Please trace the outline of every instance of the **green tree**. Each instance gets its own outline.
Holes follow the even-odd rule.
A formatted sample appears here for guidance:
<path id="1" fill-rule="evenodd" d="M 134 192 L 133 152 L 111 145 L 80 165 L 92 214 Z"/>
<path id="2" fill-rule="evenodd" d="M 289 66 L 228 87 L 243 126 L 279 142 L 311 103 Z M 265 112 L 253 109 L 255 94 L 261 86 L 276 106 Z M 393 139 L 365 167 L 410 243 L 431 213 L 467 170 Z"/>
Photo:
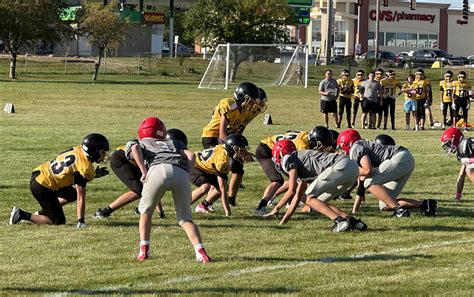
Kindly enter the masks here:
<path id="1" fill-rule="evenodd" d="M 93 81 L 97 80 L 99 70 L 104 53 L 107 48 L 116 48 L 122 43 L 125 38 L 125 32 L 129 25 L 126 20 L 122 19 L 117 9 L 117 3 L 114 1 L 105 6 L 94 4 L 90 4 L 85 7 L 80 14 L 78 25 L 78 33 L 88 38 L 89 43 L 97 47 L 99 52 L 97 60 L 94 68 Z"/>
<path id="2" fill-rule="evenodd" d="M 27 48 L 33 48 L 39 41 L 48 42 L 56 42 L 60 41 L 62 36 L 69 31 L 69 27 L 61 21 L 60 16 L 62 6 L 61 1 L 55 0 L 0 0 L 0 39 L 4 44 L 7 51 L 10 55 L 10 66 L 9 77 L 14 80 L 17 76 L 16 72 L 17 58 L 20 50 Z"/>
<path id="3" fill-rule="evenodd" d="M 195 40 L 204 46 L 214 48 L 219 44 L 224 43 L 235 43 L 239 44 L 248 43 L 268 44 L 288 42 L 288 28 L 294 15 L 293 10 L 285 5 L 286 1 L 279 0 L 200 0 L 196 4 L 187 11 L 184 19 L 185 35 L 187 39 Z M 251 49 L 243 47 L 233 47 L 233 58 L 230 79 L 235 82 L 236 72 L 239 66 L 251 54 Z"/>

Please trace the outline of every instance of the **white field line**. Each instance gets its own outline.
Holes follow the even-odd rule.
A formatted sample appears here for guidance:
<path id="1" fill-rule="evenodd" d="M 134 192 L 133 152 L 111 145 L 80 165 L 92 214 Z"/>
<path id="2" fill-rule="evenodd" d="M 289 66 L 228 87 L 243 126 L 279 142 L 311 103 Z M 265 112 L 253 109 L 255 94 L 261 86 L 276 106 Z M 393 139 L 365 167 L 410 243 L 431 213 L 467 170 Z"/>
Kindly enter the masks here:
<path id="1" fill-rule="evenodd" d="M 329 257 L 316 260 L 301 261 L 290 264 L 286 264 L 267 266 L 261 266 L 250 268 L 236 270 L 225 273 L 222 277 L 233 277 L 259 273 L 259 272 L 286 269 L 293 269 L 313 264 L 317 264 L 332 263 L 340 261 L 347 261 L 348 258 L 357 259 L 361 259 L 388 254 L 392 254 L 422 250 L 461 244 L 474 243 L 474 239 L 470 239 L 468 240 L 460 240 L 448 241 L 431 244 L 422 244 L 411 247 L 403 248 L 398 248 L 381 252 L 371 252 L 359 254 L 355 254 L 347 257 Z M 184 282 L 199 281 L 207 278 L 213 277 L 209 275 L 205 276 L 183 276 L 169 279 L 162 282 L 163 285 L 186 283 Z"/>

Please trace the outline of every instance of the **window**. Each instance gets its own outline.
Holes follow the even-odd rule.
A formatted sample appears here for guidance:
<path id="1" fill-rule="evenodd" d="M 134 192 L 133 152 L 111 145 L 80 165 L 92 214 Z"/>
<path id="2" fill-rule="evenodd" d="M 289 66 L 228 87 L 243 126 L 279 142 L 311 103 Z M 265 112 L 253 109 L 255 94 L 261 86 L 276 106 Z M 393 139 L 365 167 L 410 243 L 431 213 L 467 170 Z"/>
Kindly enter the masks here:
<path id="1" fill-rule="evenodd" d="M 396 46 L 396 33 L 392 33 L 386 32 L 388 33 L 385 33 L 386 40 L 385 45 L 388 46 Z"/>
<path id="2" fill-rule="evenodd" d="M 405 33 L 396 33 L 396 46 L 399 47 L 405 47 L 406 45 L 406 40 L 407 34 Z"/>
<path id="3" fill-rule="evenodd" d="M 417 47 L 417 34 L 415 33 L 407 33 L 406 36 L 406 47 Z"/>
<path id="4" fill-rule="evenodd" d="M 335 42 L 345 42 L 346 40 L 346 32 L 347 30 L 346 21 L 342 20 L 336 20 L 335 24 L 334 39 Z"/>
<path id="5" fill-rule="evenodd" d="M 318 20 L 314 20 L 312 24 L 312 41 L 321 42 L 321 21 L 319 18 Z"/>

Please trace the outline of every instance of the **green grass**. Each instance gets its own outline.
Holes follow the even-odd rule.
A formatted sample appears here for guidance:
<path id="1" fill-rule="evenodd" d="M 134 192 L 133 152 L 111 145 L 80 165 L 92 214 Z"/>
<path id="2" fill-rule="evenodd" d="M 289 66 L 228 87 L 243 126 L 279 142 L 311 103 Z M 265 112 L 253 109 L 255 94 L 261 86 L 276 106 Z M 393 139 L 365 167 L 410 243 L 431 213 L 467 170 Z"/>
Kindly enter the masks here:
<path id="1" fill-rule="evenodd" d="M 170 127 L 177 127 L 188 133 L 191 149 L 200 149 L 200 132 L 209 119 L 211 111 L 220 98 L 231 95 L 231 91 L 197 89 L 198 77 L 188 76 L 181 78 L 157 74 L 140 76 L 122 73 L 99 76 L 99 82 L 91 84 L 89 74 L 62 75 L 54 72 L 42 75 L 40 71 L 20 76 L 15 82 L 0 77 L 0 103 L 14 102 L 17 114 L 0 114 L 0 151 L 2 155 L 0 166 L 0 295 L 43 295 L 62 294 L 85 295 L 171 294 L 332 295 L 408 295 L 413 296 L 444 295 L 472 296 L 474 292 L 471 279 L 474 272 L 474 238 L 473 234 L 474 196 L 473 185 L 466 183 L 463 201 L 457 204 L 452 201 L 459 164 L 453 157 L 449 158 L 442 155 L 439 140 L 442 131 L 386 131 L 401 144 L 409 148 L 415 156 L 417 165 L 401 196 L 416 199 L 434 198 L 439 200 L 439 215 L 435 218 L 426 218 L 413 211 L 410 219 L 393 219 L 378 210 L 376 199 L 369 195 L 360 216 L 370 227 L 366 233 L 330 234 L 330 220 L 318 215 L 296 214 L 287 225 L 279 226 L 275 220 L 263 220 L 253 214 L 267 182 L 257 162 L 246 165 L 245 188 L 239 192 L 238 203 L 231 218 L 225 218 L 219 204 L 216 214 L 193 216 L 202 231 L 206 248 L 216 262 L 205 266 L 195 263 L 193 251 L 184 234 L 175 223 L 172 202 L 168 194 L 163 200 L 168 218 L 164 220 L 155 219 L 152 234 L 152 258 L 143 264 L 135 260 L 138 246 L 138 219 L 133 213 L 134 203 L 117 211 L 108 220 L 94 221 L 90 216 L 97 208 L 105 206 L 127 189 L 113 174 L 93 182 L 87 188 L 87 229 L 75 230 L 75 204 L 64 207 L 68 221 L 65 226 L 38 226 L 25 222 L 15 226 L 8 226 L 9 209 L 13 204 L 33 212 L 39 208 L 28 188 L 30 173 L 39 164 L 52 158 L 63 149 L 80 143 L 85 134 L 94 131 L 106 134 L 113 148 L 135 137 L 139 121 L 146 116 L 157 115 Z M 266 136 L 292 129 L 309 129 L 322 122 L 316 86 L 318 73 L 314 71 L 309 89 L 294 86 L 265 88 L 270 99 L 268 111 L 276 124 L 269 126 L 262 125 L 262 115 L 250 124 L 245 133 L 253 149 Z M 397 127 L 403 127 L 404 114 L 398 100 Z M 351 201 L 336 201 L 337 205 L 346 210 L 351 209 Z M 373 139 L 379 131 L 363 131 L 362 137 Z M 434 104 L 435 119 L 440 119 L 438 104 Z M 171 74 L 177 66 L 168 65 Z M 7 71 L 2 66 L 0 76 Z"/>

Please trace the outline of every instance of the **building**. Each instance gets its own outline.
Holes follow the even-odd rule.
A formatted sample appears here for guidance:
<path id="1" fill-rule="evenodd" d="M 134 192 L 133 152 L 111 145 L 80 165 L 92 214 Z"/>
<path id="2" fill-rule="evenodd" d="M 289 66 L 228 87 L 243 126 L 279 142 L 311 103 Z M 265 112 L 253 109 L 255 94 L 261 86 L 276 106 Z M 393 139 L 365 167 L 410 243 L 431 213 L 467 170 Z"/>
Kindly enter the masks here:
<path id="1" fill-rule="evenodd" d="M 450 9 L 450 4 L 430 3 L 416 3 L 416 10 L 410 10 L 409 3 L 396 0 L 389 0 L 389 7 L 381 6 L 379 20 L 379 50 L 386 50 L 396 53 L 402 51 L 413 51 L 420 48 L 436 48 L 445 50 L 454 55 L 465 56 L 474 54 L 474 13 L 470 12 L 468 24 L 462 24 L 462 10 Z M 375 0 L 362 0 L 362 7 L 356 4 L 357 0 L 343 0 L 339 1 L 333 0 L 333 39 L 332 55 L 352 55 L 375 49 L 376 5 Z M 327 38 L 327 0 L 316 0 L 311 12 L 312 20 L 305 35 L 313 53 L 319 53 L 324 56 L 324 50 Z"/>

